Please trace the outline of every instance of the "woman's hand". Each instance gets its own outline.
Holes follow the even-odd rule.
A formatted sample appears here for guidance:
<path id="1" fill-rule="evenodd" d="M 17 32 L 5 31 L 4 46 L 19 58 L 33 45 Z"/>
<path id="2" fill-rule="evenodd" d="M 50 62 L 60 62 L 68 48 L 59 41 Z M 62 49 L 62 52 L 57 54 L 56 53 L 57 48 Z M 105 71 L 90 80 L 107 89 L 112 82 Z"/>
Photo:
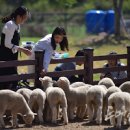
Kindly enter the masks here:
<path id="1" fill-rule="evenodd" d="M 23 53 L 24 53 L 28 56 L 29 56 L 33 53 L 28 49 L 24 48 Z"/>
<path id="2" fill-rule="evenodd" d="M 44 69 L 43 68 L 40 74 L 43 78 L 46 74 L 46 70 Z"/>

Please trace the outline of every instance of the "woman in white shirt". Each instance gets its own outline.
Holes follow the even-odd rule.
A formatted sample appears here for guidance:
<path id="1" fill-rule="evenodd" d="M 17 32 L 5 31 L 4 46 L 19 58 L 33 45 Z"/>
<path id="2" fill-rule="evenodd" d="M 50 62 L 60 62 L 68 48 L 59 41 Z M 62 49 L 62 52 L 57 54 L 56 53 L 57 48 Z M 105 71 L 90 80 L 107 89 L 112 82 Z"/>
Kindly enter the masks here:
<path id="1" fill-rule="evenodd" d="M 44 52 L 43 67 L 43 69 L 41 71 L 41 75 L 43 75 L 48 71 L 48 67 L 50 63 L 52 55 L 53 55 L 55 51 L 58 44 L 59 44 L 62 51 L 69 50 L 68 46 L 68 42 L 67 38 L 66 33 L 63 27 L 56 27 L 53 32 L 52 34 L 49 34 L 44 37 L 37 42 L 34 46 L 32 50 L 32 56 L 31 54 L 30 59 L 35 59 L 35 54 L 34 52 L 39 50 L 43 50 Z M 34 71 L 34 66 L 30 66 L 29 69 L 29 73 L 33 73 Z"/>
<path id="2" fill-rule="evenodd" d="M 12 14 L 7 17 L 3 17 L 2 20 L 3 24 L 4 22 L 5 24 L 3 28 L 1 36 L 0 53 L 0 61 L 7 61 L 18 60 L 18 52 L 20 51 L 26 54 L 27 55 L 31 55 L 31 51 L 25 48 L 19 46 L 20 40 L 20 24 L 22 24 L 27 20 L 29 11 L 24 7 L 22 6 L 20 7 L 18 7 Z M 9 68 L 0 68 L 0 75 L 6 75 L 13 74 L 17 74 L 17 67 L 11 67 Z M 13 81 L 15 82 L 10 82 L 6 83 L 4 82 L 0 83 L 0 89 L 16 89 L 17 83 L 17 81 Z"/>

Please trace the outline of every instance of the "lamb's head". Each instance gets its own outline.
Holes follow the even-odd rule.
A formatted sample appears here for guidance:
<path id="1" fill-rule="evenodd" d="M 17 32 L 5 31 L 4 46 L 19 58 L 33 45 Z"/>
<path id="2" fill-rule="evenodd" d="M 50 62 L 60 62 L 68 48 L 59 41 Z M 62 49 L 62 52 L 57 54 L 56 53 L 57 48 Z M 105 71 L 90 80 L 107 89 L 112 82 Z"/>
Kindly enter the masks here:
<path id="1" fill-rule="evenodd" d="M 105 88 L 108 88 L 112 86 L 116 86 L 115 85 L 112 79 L 107 77 L 104 78 L 99 81 L 98 85 L 103 85 L 107 87 Z"/>
<path id="2" fill-rule="evenodd" d="M 44 89 L 45 90 L 50 86 L 52 86 L 53 82 L 51 77 L 47 76 L 46 76 L 42 78 L 40 76 L 39 80 L 41 81 L 42 85 L 42 86 Z"/>
<path id="3" fill-rule="evenodd" d="M 32 112 L 29 113 L 25 115 L 23 115 L 23 119 L 26 125 L 31 126 L 32 124 L 33 119 L 34 120 L 36 114 Z"/>
<path id="4" fill-rule="evenodd" d="M 57 85 L 64 90 L 67 89 L 69 89 L 70 84 L 70 80 L 69 82 L 68 78 L 64 77 L 60 77 L 57 82 Z"/>

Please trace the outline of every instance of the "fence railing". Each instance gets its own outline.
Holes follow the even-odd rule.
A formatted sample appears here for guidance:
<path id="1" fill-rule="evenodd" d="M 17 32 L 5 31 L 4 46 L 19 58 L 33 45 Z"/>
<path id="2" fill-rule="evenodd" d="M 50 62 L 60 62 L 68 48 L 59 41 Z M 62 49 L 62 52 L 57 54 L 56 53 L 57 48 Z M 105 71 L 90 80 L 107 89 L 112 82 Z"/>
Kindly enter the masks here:
<path id="1" fill-rule="evenodd" d="M 90 84 L 97 84 L 98 81 L 95 81 L 93 77 L 94 74 L 99 73 L 109 72 L 116 71 L 127 71 L 127 78 L 123 79 L 118 79 L 114 80 L 115 83 L 119 85 L 125 81 L 130 80 L 130 46 L 128 46 L 127 49 L 127 54 L 108 55 L 98 56 L 94 56 L 93 51 L 94 53 L 94 49 L 90 48 L 88 48 L 84 49 L 84 53 L 85 55 L 81 57 L 74 57 L 63 59 L 52 59 L 50 64 L 64 63 L 71 62 L 83 61 L 84 65 L 83 69 L 74 70 L 70 70 L 54 72 L 47 72 L 46 75 L 48 76 L 55 77 L 75 75 L 81 75 L 81 73 L 84 77 L 84 82 Z M 34 86 L 40 88 L 41 86 L 41 84 L 39 80 L 41 69 L 42 71 L 43 65 L 42 67 L 44 54 L 43 51 L 38 51 L 36 52 L 35 53 L 35 60 L 31 60 L 13 61 L 0 61 L 0 68 L 10 67 L 15 66 L 35 65 L 35 73 L 29 74 L 8 75 L 0 76 L 0 82 L 12 81 L 19 80 L 31 79 L 35 79 L 35 83 Z M 93 67 L 93 63 L 97 61 L 108 60 L 110 59 L 126 59 L 127 61 L 127 62 L 126 66 L 121 66 L 109 68 L 110 67 L 104 68 L 95 68 Z"/>
<path id="2" fill-rule="evenodd" d="M 84 63 L 84 67 L 83 69 L 73 70 L 68 70 L 56 72 L 48 72 L 46 75 L 53 77 L 68 76 L 73 75 L 77 75 L 81 74 L 84 75 L 84 82 L 86 83 L 93 84 L 97 84 L 99 81 L 94 80 L 93 75 L 99 73 L 104 73 L 110 71 L 108 72 L 117 71 L 127 71 L 127 78 L 121 79 L 115 79 L 114 81 L 116 85 L 119 85 L 124 82 L 128 80 L 130 80 L 130 46 L 128 46 L 127 49 L 127 54 L 108 55 L 96 56 L 94 56 L 94 49 L 92 48 L 88 48 L 84 49 L 84 52 L 85 56 L 81 57 L 77 57 L 62 59 L 53 59 L 51 60 L 51 64 L 64 63 L 71 62 L 82 61 Z M 99 61 L 108 60 L 110 59 L 126 59 L 127 61 L 127 62 L 126 66 L 110 67 L 112 68 L 106 67 L 108 68 L 95 68 L 93 67 L 94 62 Z M 39 53 L 40 58 L 42 56 L 42 52 L 41 54 Z M 42 64 L 42 59 L 41 62 L 40 64 Z"/>
<path id="3" fill-rule="evenodd" d="M 35 85 L 38 86 L 38 85 L 36 81 L 38 80 L 40 72 L 39 70 L 41 69 L 36 67 L 38 66 L 40 67 L 39 61 L 40 63 L 39 59 L 42 58 L 42 57 L 39 58 L 39 52 L 41 51 L 35 52 L 36 55 L 35 58 L 36 56 L 35 60 L 25 60 L 17 61 L 19 60 L 9 61 L 0 61 L 0 68 L 5 68 L 17 66 L 17 67 L 19 66 L 23 66 L 34 65 L 35 67 L 35 72 L 30 74 L 28 73 L 22 74 L 18 74 L 2 75 L 0 77 L 0 82 L 15 81 L 25 80 L 30 79 L 35 79 L 34 82 L 35 80 Z"/>

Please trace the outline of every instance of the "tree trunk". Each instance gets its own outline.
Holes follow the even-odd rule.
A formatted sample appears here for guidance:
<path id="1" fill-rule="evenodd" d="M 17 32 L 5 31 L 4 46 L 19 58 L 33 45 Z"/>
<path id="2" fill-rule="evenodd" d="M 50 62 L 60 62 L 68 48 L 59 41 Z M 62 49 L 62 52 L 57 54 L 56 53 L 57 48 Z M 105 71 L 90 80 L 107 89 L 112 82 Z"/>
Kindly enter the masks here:
<path id="1" fill-rule="evenodd" d="M 121 35 L 120 32 L 120 25 L 121 15 L 123 3 L 123 0 L 113 0 L 113 4 L 115 13 L 115 37 L 118 41 L 119 40 Z"/>

